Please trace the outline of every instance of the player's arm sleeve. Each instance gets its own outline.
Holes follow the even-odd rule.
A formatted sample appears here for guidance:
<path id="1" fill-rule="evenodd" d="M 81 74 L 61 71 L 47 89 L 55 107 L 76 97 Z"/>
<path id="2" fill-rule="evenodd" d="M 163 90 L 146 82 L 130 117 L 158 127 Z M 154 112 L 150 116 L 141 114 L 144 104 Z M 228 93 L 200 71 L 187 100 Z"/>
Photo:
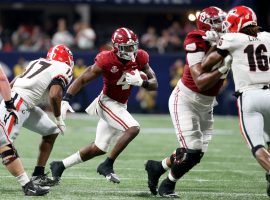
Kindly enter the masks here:
<path id="1" fill-rule="evenodd" d="M 196 52 L 192 53 L 194 52 L 187 53 L 187 61 L 190 67 L 194 65 L 202 62 L 203 58 L 205 55 L 206 54 L 202 51 L 197 51 L 199 52 Z"/>
<path id="2" fill-rule="evenodd" d="M 102 52 L 98 54 L 97 55 L 94 60 L 96 66 L 102 69 L 105 68 L 106 64 L 106 60 L 107 60 L 105 57 L 103 52 Z"/>
<path id="3" fill-rule="evenodd" d="M 52 79 L 49 85 L 49 88 L 54 85 L 58 85 L 61 86 L 61 87 L 64 91 L 65 89 L 70 83 L 73 77 L 73 70 L 69 66 L 63 67 L 65 66 L 61 66 L 54 70 L 54 71 L 52 75 Z"/>
<path id="4" fill-rule="evenodd" d="M 229 52 L 234 50 L 237 46 L 238 42 L 234 39 L 235 37 L 236 36 L 229 33 L 228 33 L 224 35 L 220 38 L 220 39 L 217 44 L 217 51 L 222 57 L 226 57 L 229 53 Z"/>

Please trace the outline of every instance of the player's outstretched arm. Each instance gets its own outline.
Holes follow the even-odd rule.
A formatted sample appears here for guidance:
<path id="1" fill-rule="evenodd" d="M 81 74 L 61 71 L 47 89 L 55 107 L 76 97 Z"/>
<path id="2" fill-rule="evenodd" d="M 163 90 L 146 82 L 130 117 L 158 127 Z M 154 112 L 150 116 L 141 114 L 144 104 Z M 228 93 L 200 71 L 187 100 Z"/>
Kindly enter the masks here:
<path id="1" fill-rule="evenodd" d="M 83 87 L 91 81 L 95 79 L 101 75 L 102 73 L 102 69 L 95 64 L 89 67 L 76 79 L 75 80 L 69 87 L 67 91 L 67 95 L 68 94 L 72 96 L 73 96 L 78 93 L 81 89 Z"/>
<path id="2" fill-rule="evenodd" d="M 143 87 L 148 90 L 151 91 L 157 90 L 158 86 L 157 78 L 156 77 L 155 73 L 148 63 L 144 66 L 144 67 L 142 71 L 147 75 L 148 79 L 148 80 L 143 82 L 142 87 Z"/>

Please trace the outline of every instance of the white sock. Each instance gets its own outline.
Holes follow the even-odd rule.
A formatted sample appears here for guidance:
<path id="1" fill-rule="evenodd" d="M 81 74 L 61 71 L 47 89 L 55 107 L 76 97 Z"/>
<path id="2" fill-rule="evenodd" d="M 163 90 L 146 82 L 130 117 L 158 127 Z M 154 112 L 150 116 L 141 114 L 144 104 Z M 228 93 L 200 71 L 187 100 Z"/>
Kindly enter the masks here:
<path id="1" fill-rule="evenodd" d="M 68 157 L 63 160 L 62 161 L 66 169 L 67 168 L 72 167 L 72 166 L 83 162 L 80 156 L 79 150 L 78 152 L 77 152 L 72 155 Z"/>
<path id="2" fill-rule="evenodd" d="M 167 158 L 166 158 L 162 160 L 162 167 L 165 168 L 163 169 L 167 171 L 169 168 L 166 162 Z"/>
<path id="3" fill-rule="evenodd" d="M 23 173 L 15 178 L 17 178 L 17 180 L 21 186 L 23 186 L 30 181 L 28 175 L 27 176 L 26 172 Z"/>
<path id="4" fill-rule="evenodd" d="M 170 171 L 168 175 L 169 180 L 171 180 L 173 182 L 177 182 L 178 179 L 176 179 L 172 176 L 171 171 Z"/>

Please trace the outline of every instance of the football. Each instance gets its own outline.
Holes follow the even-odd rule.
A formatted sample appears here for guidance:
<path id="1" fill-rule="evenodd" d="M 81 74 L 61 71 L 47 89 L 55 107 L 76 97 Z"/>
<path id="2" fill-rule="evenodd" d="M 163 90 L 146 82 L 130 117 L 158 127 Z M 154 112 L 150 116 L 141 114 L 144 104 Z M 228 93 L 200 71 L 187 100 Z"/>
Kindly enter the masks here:
<path id="1" fill-rule="evenodd" d="M 148 80 L 148 78 L 146 74 L 142 71 L 139 71 L 140 73 L 141 78 L 144 80 Z"/>
<path id="2" fill-rule="evenodd" d="M 146 74 L 142 71 L 139 71 L 140 75 L 143 80 L 148 80 L 148 78 Z M 133 70 L 126 72 L 129 73 L 133 75 L 135 74 Z"/>

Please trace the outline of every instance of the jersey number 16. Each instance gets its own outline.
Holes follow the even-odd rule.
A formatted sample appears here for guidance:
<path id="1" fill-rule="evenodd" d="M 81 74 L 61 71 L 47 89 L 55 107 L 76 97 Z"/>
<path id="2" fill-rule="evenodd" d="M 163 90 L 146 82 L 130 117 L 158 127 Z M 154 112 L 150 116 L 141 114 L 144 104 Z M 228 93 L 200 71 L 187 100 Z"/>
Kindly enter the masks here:
<path id="1" fill-rule="evenodd" d="M 250 71 L 254 71 L 255 73 L 257 66 L 260 71 L 268 71 L 269 69 L 269 63 L 268 56 L 263 54 L 268 51 L 267 50 L 266 46 L 263 44 L 261 44 L 256 48 L 255 49 L 253 44 L 249 44 L 244 50 L 244 53 L 246 53 L 248 58 L 249 68 L 250 66 Z"/>

